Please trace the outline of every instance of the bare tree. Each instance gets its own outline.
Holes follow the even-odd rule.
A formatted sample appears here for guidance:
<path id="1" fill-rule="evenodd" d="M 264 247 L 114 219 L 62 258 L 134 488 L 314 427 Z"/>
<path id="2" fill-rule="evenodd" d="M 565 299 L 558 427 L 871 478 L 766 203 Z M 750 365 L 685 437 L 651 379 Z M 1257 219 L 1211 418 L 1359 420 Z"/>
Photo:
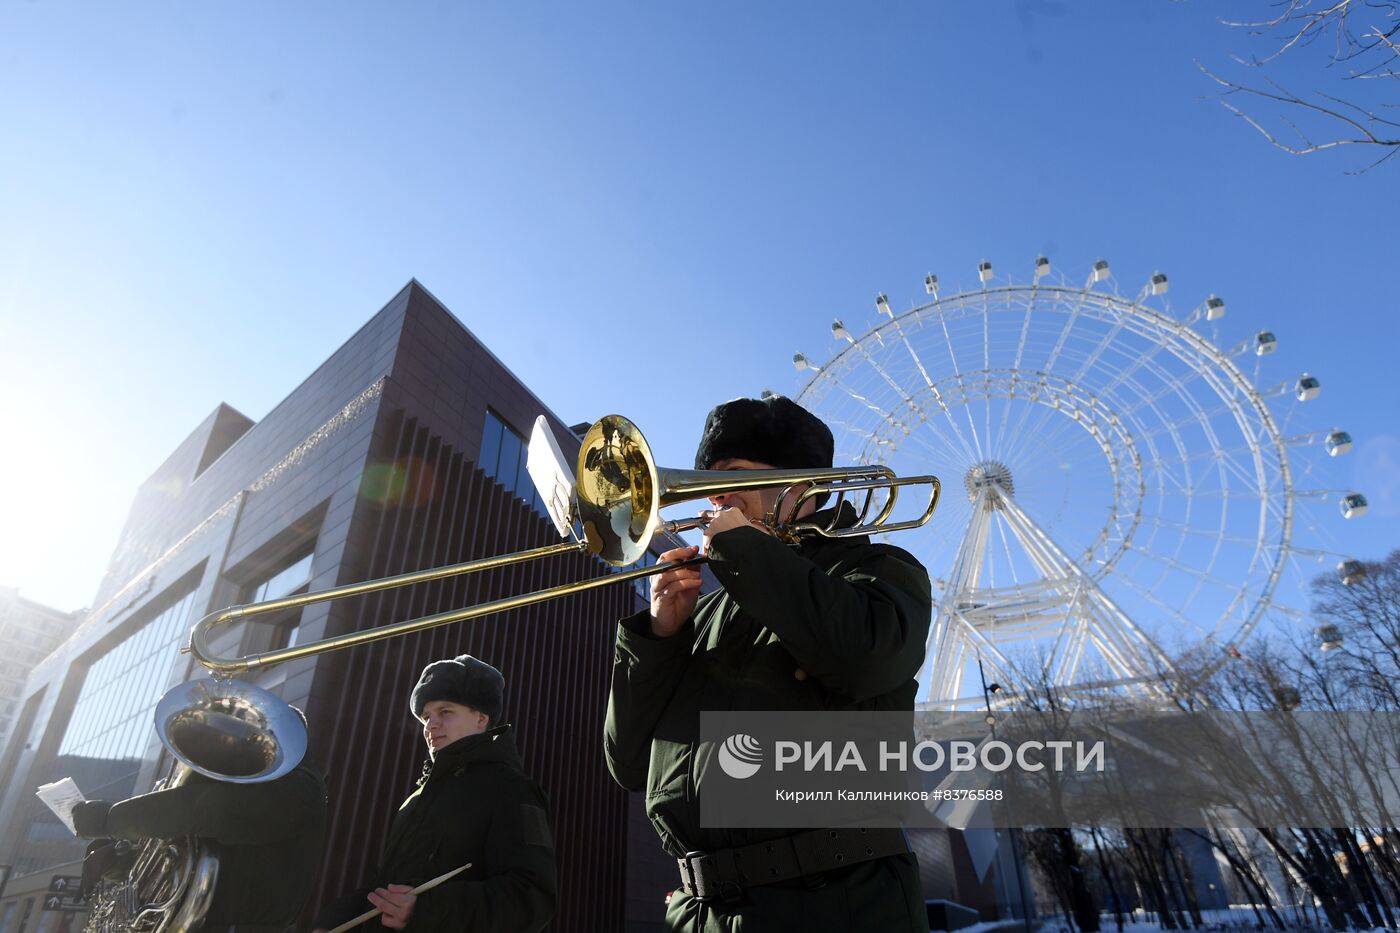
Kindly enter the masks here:
<path id="1" fill-rule="evenodd" d="M 1202 71 L 1223 88 L 1219 103 L 1259 132 L 1269 143 L 1290 154 L 1303 155 L 1349 146 L 1372 147 L 1383 154 L 1354 174 L 1362 173 L 1400 154 L 1400 59 L 1400 0 L 1275 0 L 1274 15 L 1255 21 L 1221 21 L 1247 32 L 1269 49 L 1263 56 L 1235 57 L 1239 63 L 1261 70 L 1261 80 L 1249 83 L 1229 79 L 1197 63 Z M 1321 43 L 1328 57 L 1327 78 L 1345 84 L 1348 90 L 1343 96 L 1319 89 L 1304 97 L 1262 73 L 1280 57 Z M 1274 121 L 1287 127 L 1287 131 L 1269 127 Z"/>

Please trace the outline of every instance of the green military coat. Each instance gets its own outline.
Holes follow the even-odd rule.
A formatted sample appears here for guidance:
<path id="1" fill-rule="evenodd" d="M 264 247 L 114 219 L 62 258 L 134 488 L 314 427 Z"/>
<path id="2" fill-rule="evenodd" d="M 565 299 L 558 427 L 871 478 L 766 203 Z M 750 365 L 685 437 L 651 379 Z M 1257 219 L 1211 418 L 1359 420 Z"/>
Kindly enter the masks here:
<path id="1" fill-rule="evenodd" d="M 862 538 L 807 540 L 796 548 L 753 528 L 736 528 L 713 537 L 708 562 L 722 588 L 701 597 L 691 618 L 674 637 L 652 637 L 648 612 L 624 619 L 619 626 L 605 734 L 605 756 L 615 780 L 629 790 L 646 792 L 646 810 L 666 852 L 677 859 L 692 850 L 712 851 L 790 834 L 788 830 L 701 828 L 697 788 L 699 715 L 702 710 L 912 710 L 932 611 L 929 577 L 908 552 Z M 668 911 L 668 924 L 675 930 L 714 931 L 923 931 L 927 928 L 915 857 L 911 854 L 870 861 L 825 873 L 824 886 L 813 890 L 801 880 L 749 888 L 739 905 L 703 904 L 677 890 Z"/>

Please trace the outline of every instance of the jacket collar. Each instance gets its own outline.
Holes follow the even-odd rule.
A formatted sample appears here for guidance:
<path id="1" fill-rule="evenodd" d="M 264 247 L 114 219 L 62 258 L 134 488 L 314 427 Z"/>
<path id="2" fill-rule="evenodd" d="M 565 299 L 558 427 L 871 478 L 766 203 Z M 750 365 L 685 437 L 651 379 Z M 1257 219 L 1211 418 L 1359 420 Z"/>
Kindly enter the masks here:
<path id="1" fill-rule="evenodd" d="M 433 759 L 433 770 L 444 768 L 456 768 L 472 763 L 497 761 L 520 766 L 520 760 L 514 741 L 511 725 L 507 723 L 480 733 L 462 738 L 442 748 Z"/>

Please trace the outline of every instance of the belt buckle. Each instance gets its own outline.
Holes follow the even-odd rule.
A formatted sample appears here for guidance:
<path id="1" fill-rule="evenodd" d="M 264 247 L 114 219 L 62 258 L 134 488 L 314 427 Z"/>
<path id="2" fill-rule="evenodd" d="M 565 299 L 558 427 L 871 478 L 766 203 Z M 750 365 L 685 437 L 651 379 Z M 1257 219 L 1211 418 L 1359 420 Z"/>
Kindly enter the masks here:
<path id="1" fill-rule="evenodd" d="M 703 903 L 712 903 L 718 900 L 730 905 L 742 900 L 743 890 L 737 883 L 721 881 L 714 876 L 713 861 L 708 852 L 693 850 L 686 853 L 684 857 L 678 861 L 683 884 L 689 895 Z"/>
<path id="2" fill-rule="evenodd" d="M 707 853 L 697 850 L 687 851 L 684 857 L 678 860 L 683 886 L 689 895 L 703 902 L 709 899 L 708 895 L 702 892 L 701 878 L 705 867 L 704 861 L 710 859 Z"/>

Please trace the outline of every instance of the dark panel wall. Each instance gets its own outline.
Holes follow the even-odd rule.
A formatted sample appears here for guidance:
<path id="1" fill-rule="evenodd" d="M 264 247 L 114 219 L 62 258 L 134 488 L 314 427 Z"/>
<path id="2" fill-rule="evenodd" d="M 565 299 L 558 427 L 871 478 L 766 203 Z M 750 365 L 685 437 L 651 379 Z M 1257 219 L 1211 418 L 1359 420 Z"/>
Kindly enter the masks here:
<path id="1" fill-rule="evenodd" d="M 626 840 L 626 796 L 610 780 L 602 760 L 600 734 L 606 703 L 606 683 L 613 651 L 613 622 L 635 606 L 629 586 L 615 586 L 327 656 L 320 663 L 308 710 L 313 728 L 312 754 L 326 765 L 332 779 L 334 803 L 328 857 L 317 900 L 321 902 L 368 879 L 393 814 L 419 774 L 425 750 L 406 701 L 422 667 L 432 660 L 467 652 L 494 663 L 507 677 L 505 718 L 513 723 L 526 765 L 552 798 L 561 883 L 558 931 L 595 931 L 621 927 Z M 413 418 L 396 410 L 385 414 L 372 459 L 403 478 L 378 503 L 365 497 L 350 536 L 344 573 L 371 578 L 555 543 L 559 536 L 536 512 L 504 492 L 463 455 Z M 608 572 L 600 562 L 580 554 L 373 595 L 332 610 L 333 629 L 355 630 L 527 592 Z"/>

